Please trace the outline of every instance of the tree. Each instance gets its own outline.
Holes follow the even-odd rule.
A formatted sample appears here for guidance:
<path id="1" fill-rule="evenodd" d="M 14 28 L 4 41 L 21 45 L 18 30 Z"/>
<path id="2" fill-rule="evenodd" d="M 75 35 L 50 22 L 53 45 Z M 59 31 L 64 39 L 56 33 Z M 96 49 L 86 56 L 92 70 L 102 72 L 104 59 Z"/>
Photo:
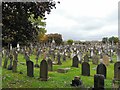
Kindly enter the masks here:
<path id="1" fill-rule="evenodd" d="M 34 15 L 33 19 L 38 19 L 38 17 L 43 18 L 41 19 L 46 19 L 45 16 L 45 12 L 47 12 L 49 14 L 51 11 L 51 9 L 56 8 L 56 3 L 54 1 L 50 0 L 47 2 L 2 2 L 2 24 L 3 22 L 2 31 L 2 38 L 3 46 L 10 43 L 14 44 L 18 43 L 18 42 L 22 44 L 26 44 L 30 42 L 33 42 L 36 38 L 39 32 L 37 28 L 36 29 L 35 24 L 32 24 L 32 23 L 29 19 L 31 15 Z"/>
<path id="2" fill-rule="evenodd" d="M 47 38 L 48 38 L 47 42 L 50 43 L 52 43 L 52 40 L 54 40 L 56 45 L 58 45 L 62 44 L 63 41 L 62 36 L 61 34 L 56 33 L 54 34 L 47 34 Z"/>
<path id="3" fill-rule="evenodd" d="M 106 42 L 108 42 L 108 37 L 104 37 L 103 39 L 102 37 L 102 41 L 105 45 Z"/>
<path id="4" fill-rule="evenodd" d="M 102 40 L 103 43 L 105 43 L 109 41 L 109 43 L 113 44 L 111 43 L 117 44 L 119 41 L 118 37 L 115 37 L 113 36 L 111 37 L 107 38 L 109 37 L 104 37 Z"/>
<path id="5" fill-rule="evenodd" d="M 67 40 L 67 43 L 70 45 L 74 44 L 73 43 L 73 41 L 74 40 L 71 39 Z"/>
<path id="6" fill-rule="evenodd" d="M 119 42 L 119 41 L 118 37 L 115 37 L 113 36 L 109 38 L 109 41 L 112 45 L 112 42 L 115 44 Z"/>

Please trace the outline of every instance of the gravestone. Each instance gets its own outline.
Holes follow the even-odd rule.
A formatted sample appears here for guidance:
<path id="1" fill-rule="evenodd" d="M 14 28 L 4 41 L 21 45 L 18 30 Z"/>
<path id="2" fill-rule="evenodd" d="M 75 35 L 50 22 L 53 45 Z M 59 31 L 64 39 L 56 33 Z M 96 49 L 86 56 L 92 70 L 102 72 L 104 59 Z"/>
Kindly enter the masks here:
<path id="1" fill-rule="evenodd" d="M 27 65 L 27 61 L 30 61 L 30 56 L 29 58 L 28 52 L 25 52 L 25 56 L 24 57 L 26 61 L 26 65 Z"/>
<path id="2" fill-rule="evenodd" d="M 63 57 L 63 61 L 66 61 L 66 56 L 64 51 Z"/>
<path id="3" fill-rule="evenodd" d="M 114 79 L 116 80 L 120 80 L 120 60 L 118 63 L 117 61 L 114 65 Z"/>
<path id="4" fill-rule="evenodd" d="M 61 65 L 62 64 L 60 59 L 61 57 L 60 53 L 58 53 L 57 56 L 58 63 L 56 64 Z"/>
<path id="5" fill-rule="evenodd" d="M 71 69 L 69 68 L 58 68 L 57 71 L 59 73 L 66 73 Z"/>
<path id="6" fill-rule="evenodd" d="M 117 49 L 117 61 L 120 61 L 120 47 L 118 48 Z M 120 45 L 119 44 L 119 46 L 120 46 Z"/>
<path id="7" fill-rule="evenodd" d="M 5 58 L 3 68 L 7 68 L 8 58 L 9 60 L 8 54 Z"/>
<path id="8" fill-rule="evenodd" d="M 101 63 L 101 65 L 100 63 L 97 67 L 97 74 L 101 74 L 104 75 L 105 79 L 106 77 L 107 72 L 106 74 L 107 71 L 106 66 L 105 65 Z"/>
<path id="9" fill-rule="evenodd" d="M 84 62 L 89 62 L 89 58 L 87 54 L 84 56 Z"/>
<path id="10" fill-rule="evenodd" d="M 12 72 L 17 72 L 17 60 L 15 60 L 13 61 Z"/>
<path id="11" fill-rule="evenodd" d="M 33 62 L 29 60 L 28 62 L 27 60 L 27 76 L 32 77 L 34 77 L 34 66 L 33 68 L 34 64 Z"/>
<path id="12" fill-rule="evenodd" d="M 85 76 L 90 76 L 90 67 L 89 63 L 85 62 L 83 62 L 82 65 L 82 75 Z"/>
<path id="13" fill-rule="evenodd" d="M 100 58 L 96 55 L 93 55 L 92 59 L 92 63 L 96 65 L 98 65 L 99 59 Z"/>
<path id="14" fill-rule="evenodd" d="M 40 64 L 40 80 L 43 81 L 47 81 L 48 79 L 48 65 L 46 61 L 47 60 L 42 60 Z"/>
<path id="15" fill-rule="evenodd" d="M 77 67 L 78 68 L 79 61 L 77 55 L 73 57 L 72 67 Z"/>
<path id="16" fill-rule="evenodd" d="M 48 59 L 48 71 L 52 71 L 53 70 L 53 66 L 52 61 L 51 59 Z"/>
<path id="17" fill-rule="evenodd" d="M 96 74 L 95 76 L 94 74 L 94 89 L 92 90 L 104 90 L 104 76 L 100 74 Z"/>
<path id="18" fill-rule="evenodd" d="M 104 55 L 103 58 L 103 65 L 104 63 L 107 67 L 109 64 L 109 59 L 108 55 Z"/>
<path id="19" fill-rule="evenodd" d="M 8 66 L 8 70 L 12 70 L 12 66 L 13 56 L 11 53 L 9 57 L 10 59 L 10 65 Z"/>

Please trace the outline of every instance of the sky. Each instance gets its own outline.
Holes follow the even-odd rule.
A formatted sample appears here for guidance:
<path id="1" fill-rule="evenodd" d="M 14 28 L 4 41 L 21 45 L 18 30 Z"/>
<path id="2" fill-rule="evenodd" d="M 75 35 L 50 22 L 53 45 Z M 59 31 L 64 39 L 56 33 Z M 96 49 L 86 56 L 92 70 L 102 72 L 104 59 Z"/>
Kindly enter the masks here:
<path id="1" fill-rule="evenodd" d="M 48 15 L 46 15 L 47 19 L 46 20 L 46 24 L 47 34 L 54 33 L 58 33 L 62 35 L 64 41 L 65 40 L 71 39 L 76 40 L 85 40 L 89 41 L 94 40 L 102 40 L 103 36 L 104 37 L 118 36 L 118 4 L 119 0 L 59 0 L 60 2 L 60 4 L 57 4 L 56 7 L 57 7 L 56 9 L 52 9 L 51 13 Z M 56 1 L 58 0 L 54 0 Z"/>

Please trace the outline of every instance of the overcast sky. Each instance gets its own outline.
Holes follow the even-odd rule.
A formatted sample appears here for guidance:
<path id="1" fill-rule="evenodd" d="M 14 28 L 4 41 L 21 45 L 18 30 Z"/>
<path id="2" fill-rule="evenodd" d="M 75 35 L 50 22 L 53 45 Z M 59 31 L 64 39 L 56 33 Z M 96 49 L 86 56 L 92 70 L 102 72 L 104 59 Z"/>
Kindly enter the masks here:
<path id="1" fill-rule="evenodd" d="M 47 33 L 58 33 L 62 34 L 63 39 L 66 40 L 70 39 L 77 40 L 101 40 L 103 37 L 108 36 L 108 37 L 113 36 L 118 36 L 118 1 L 120 0 L 59 0 L 60 2 L 60 4 L 57 4 L 57 8 L 52 10 L 52 12 L 48 15 L 46 15 L 47 19 L 46 20 L 47 26 L 46 24 Z"/>

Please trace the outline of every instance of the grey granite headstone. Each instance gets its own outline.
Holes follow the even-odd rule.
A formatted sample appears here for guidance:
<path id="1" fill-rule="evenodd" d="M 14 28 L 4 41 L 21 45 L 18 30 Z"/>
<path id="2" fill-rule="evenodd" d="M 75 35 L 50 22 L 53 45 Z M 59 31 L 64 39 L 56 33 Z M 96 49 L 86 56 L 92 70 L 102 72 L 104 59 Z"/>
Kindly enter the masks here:
<path id="1" fill-rule="evenodd" d="M 32 77 L 34 77 L 34 63 L 31 61 L 27 61 L 27 76 Z"/>
<path id="2" fill-rule="evenodd" d="M 73 57 L 72 67 L 77 67 L 78 68 L 79 61 L 77 55 Z"/>
<path id="3" fill-rule="evenodd" d="M 40 80 L 43 81 L 47 81 L 48 79 L 48 65 L 46 61 L 47 60 L 42 60 L 40 64 Z"/>
<path id="4" fill-rule="evenodd" d="M 107 70 L 105 65 L 101 63 L 101 65 L 100 63 L 97 67 L 97 74 L 101 74 L 104 75 L 105 79 L 106 78 Z"/>
<path id="5" fill-rule="evenodd" d="M 104 90 L 104 76 L 100 74 L 96 74 L 95 76 L 94 74 L 94 89 L 92 90 Z"/>
<path id="6" fill-rule="evenodd" d="M 90 76 L 90 67 L 89 63 L 85 62 L 83 62 L 82 65 L 82 75 L 85 76 Z"/>

